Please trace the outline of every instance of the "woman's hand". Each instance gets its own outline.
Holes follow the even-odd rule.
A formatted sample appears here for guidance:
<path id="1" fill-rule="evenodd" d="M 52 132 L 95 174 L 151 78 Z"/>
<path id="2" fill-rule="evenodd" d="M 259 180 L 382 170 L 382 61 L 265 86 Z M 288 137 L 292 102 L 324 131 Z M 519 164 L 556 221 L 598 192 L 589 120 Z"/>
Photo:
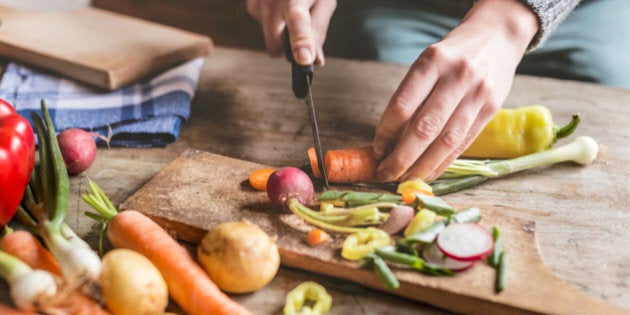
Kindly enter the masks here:
<path id="1" fill-rule="evenodd" d="M 275 57 L 285 56 L 282 44 L 282 37 L 285 27 L 288 29 L 294 59 L 301 65 L 308 65 L 314 63 L 320 65 L 324 64 L 323 46 L 331 17 L 336 7 L 336 0 L 247 0 L 247 9 L 250 14 L 261 23 L 263 30 L 267 50 L 270 56 Z"/>
<path id="2" fill-rule="evenodd" d="M 387 181 L 421 178 L 427 180 L 435 179 L 467 148 L 499 109 L 509 92 L 517 66 L 538 28 L 538 23 L 534 14 L 517 0 L 480 0 L 471 10 L 459 26 L 449 33 L 439 42 L 427 48 L 414 63 L 391 99 L 378 124 L 373 144 L 376 158 L 381 159 L 377 172 L 380 180 Z"/>

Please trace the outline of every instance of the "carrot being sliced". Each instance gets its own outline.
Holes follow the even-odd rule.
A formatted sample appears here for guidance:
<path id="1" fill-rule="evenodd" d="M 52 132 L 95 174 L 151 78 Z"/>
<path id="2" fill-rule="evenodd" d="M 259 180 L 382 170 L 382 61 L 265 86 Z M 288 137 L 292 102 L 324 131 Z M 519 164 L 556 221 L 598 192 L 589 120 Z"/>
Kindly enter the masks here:
<path id="1" fill-rule="evenodd" d="M 107 234 L 110 241 L 114 247 L 131 249 L 138 252 L 148 258 L 158 269 L 166 280 L 169 292 L 173 298 L 187 313 L 192 315 L 219 314 L 251 314 L 248 310 L 237 303 L 224 293 L 211 281 L 206 273 L 189 254 L 187 250 L 176 241 L 161 227 L 148 217 L 136 211 L 128 210 L 119 213 L 112 218 L 109 224 Z"/>
<path id="2" fill-rule="evenodd" d="M 359 147 L 327 151 L 324 158 L 326 173 L 330 182 L 339 183 L 364 183 L 377 182 L 376 171 L 378 163 L 374 156 L 373 150 L 371 146 Z M 313 148 L 309 148 L 309 161 L 314 174 L 316 178 L 322 177 L 318 170 L 317 163 L 317 157 Z"/>
<path id="3" fill-rule="evenodd" d="M 267 182 L 270 175 L 276 170 L 272 168 L 261 168 L 251 172 L 248 177 L 250 185 L 255 189 L 261 191 L 266 191 Z"/>
<path id="4" fill-rule="evenodd" d="M 6 252 L 16 257 L 21 260 L 32 268 L 45 270 L 53 274 L 61 276 L 61 268 L 50 252 L 46 249 L 36 237 L 35 235 L 27 231 L 19 230 L 5 234 L 0 241 L 0 248 Z"/>
<path id="5" fill-rule="evenodd" d="M 308 232 L 306 239 L 306 242 L 308 245 L 313 247 L 325 242 L 330 239 L 330 235 L 324 231 L 320 229 L 315 228 Z"/>

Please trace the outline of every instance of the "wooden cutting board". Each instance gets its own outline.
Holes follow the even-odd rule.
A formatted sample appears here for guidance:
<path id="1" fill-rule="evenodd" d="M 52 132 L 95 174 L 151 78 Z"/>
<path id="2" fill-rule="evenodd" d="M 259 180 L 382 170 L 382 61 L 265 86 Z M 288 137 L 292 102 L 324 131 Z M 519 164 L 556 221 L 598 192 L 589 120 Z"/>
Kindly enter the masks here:
<path id="1" fill-rule="evenodd" d="M 121 210 L 132 209 L 145 213 L 166 229 L 177 239 L 198 244 L 207 230 L 222 222 L 247 219 L 257 224 L 271 235 L 277 235 L 283 265 L 350 280 L 386 292 L 460 313 L 473 314 L 538 314 L 627 314 L 628 311 L 589 297 L 555 277 L 541 259 L 537 246 L 535 223 L 511 217 L 501 210 L 489 207 L 481 209 L 483 217 L 481 223 L 487 227 L 495 225 L 502 231 L 504 240 L 503 246 L 509 254 L 510 264 L 507 289 L 499 294 L 494 293 L 494 270 L 483 262 L 478 262 L 470 269 L 451 277 L 434 277 L 403 269 L 393 269 L 401 284 L 398 290 L 391 292 L 385 290 L 371 270 L 363 268 L 357 263 L 344 260 L 339 255 L 343 235 L 335 235 L 333 242 L 313 248 L 305 244 L 304 237 L 310 227 L 294 215 L 278 211 L 270 206 L 265 192 L 255 191 L 248 185 L 247 178 L 249 173 L 263 165 L 196 150 L 187 150 L 121 205 Z M 474 205 L 458 205 L 462 208 Z"/>
<path id="2" fill-rule="evenodd" d="M 67 77 L 109 90 L 114 90 L 140 79 L 160 72 L 179 63 L 208 54 L 212 47 L 212 42 L 208 37 L 197 34 L 104 10 L 88 7 L 66 10 L 37 11 L 11 8 L 0 6 L 0 56 L 37 66 Z"/>

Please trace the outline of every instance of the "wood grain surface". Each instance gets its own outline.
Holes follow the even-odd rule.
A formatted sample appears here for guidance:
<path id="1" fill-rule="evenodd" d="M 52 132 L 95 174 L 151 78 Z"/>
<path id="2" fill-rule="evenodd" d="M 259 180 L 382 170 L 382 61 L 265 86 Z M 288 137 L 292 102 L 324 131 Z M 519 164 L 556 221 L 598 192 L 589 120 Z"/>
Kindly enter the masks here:
<path id="1" fill-rule="evenodd" d="M 550 108 L 558 124 L 565 123 L 576 110 L 582 114 L 583 121 L 576 134 L 592 136 L 599 142 L 601 153 L 595 163 L 583 168 L 565 164 L 488 182 L 465 192 L 444 196 L 453 205 L 473 204 L 502 211 L 514 218 L 535 222 L 538 246 L 542 259 L 554 276 L 589 296 L 630 310 L 630 228 L 630 189 L 627 182 L 630 177 L 630 123 L 630 91 L 610 88 L 592 84 L 517 75 L 504 107 L 513 107 L 530 104 L 543 104 Z M 99 148 L 95 163 L 86 173 L 72 177 L 68 214 L 68 224 L 92 244 L 96 246 L 100 227 L 82 214 L 90 208 L 80 200 L 89 178 L 98 183 L 117 205 L 129 198 L 183 152 L 191 148 L 270 166 L 300 165 L 306 160 L 305 151 L 312 142 L 305 105 L 293 97 L 290 87 L 290 68 L 284 59 L 273 60 L 261 52 L 218 47 L 207 59 L 193 104 L 191 119 L 183 125 L 179 139 L 168 147 L 149 149 Z M 323 144 L 328 149 L 359 145 L 370 143 L 378 118 L 406 71 L 405 66 L 328 58 L 326 67 L 315 69 L 313 92 L 318 111 Z M 283 267 L 270 285 L 255 293 L 233 297 L 240 303 L 260 314 L 281 314 L 285 293 L 302 281 L 312 280 L 324 283 L 334 298 L 331 314 L 447 314 L 451 312 L 314 273 Z M 5 303 L 9 300 L 7 288 L 0 283 L 0 299 Z"/>
<path id="2" fill-rule="evenodd" d="M 212 41 L 206 36 L 96 8 L 87 7 L 68 10 L 37 11 L 16 9 L 0 6 L 0 18 L 2 22 L 0 29 L 0 56 L 30 64 L 105 89 L 114 90 L 140 79 L 157 73 L 182 62 L 208 54 L 212 47 Z"/>

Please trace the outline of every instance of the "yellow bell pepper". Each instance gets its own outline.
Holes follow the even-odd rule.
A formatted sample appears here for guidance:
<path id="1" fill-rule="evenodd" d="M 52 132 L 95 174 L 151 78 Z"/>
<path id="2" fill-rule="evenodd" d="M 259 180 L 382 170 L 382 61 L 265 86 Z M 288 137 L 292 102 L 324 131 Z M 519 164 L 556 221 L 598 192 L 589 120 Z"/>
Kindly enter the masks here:
<path id="1" fill-rule="evenodd" d="M 574 114 L 571 121 L 565 127 L 558 127 L 552 120 L 552 114 L 547 107 L 540 105 L 531 105 L 513 109 L 501 109 L 497 113 L 469 147 L 462 155 L 463 157 L 484 158 L 513 158 L 546 150 L 552 147 L 558 139 L 568 136 L 576 129 L 580 121 L 580 115 Z"/>

